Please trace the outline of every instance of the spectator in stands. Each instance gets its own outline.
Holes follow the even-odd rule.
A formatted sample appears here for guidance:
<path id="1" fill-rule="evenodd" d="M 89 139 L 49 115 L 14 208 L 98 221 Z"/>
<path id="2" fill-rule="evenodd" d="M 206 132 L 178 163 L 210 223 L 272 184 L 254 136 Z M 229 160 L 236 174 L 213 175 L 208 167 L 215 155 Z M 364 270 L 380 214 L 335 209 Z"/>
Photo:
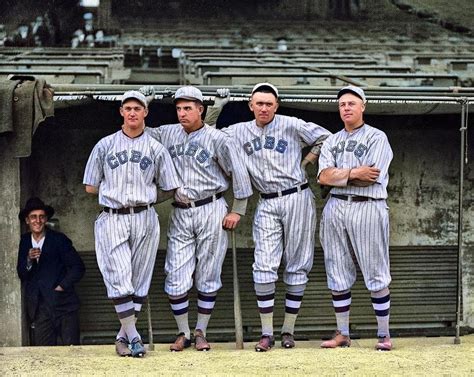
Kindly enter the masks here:
<path id="1" fill-rule="evenodd" d="M 42 16 L 37 16 L 35 22 L 32 27 L 32 34 L 34 38 L 36 47 L 37 46 L 49 46 L 50 44 L 50 39 L 51 37 L 49 29 L 48 31 L 48 26 L 46 25 Z"/>
<path id="2" fill-rule="evenodd" d="M 72 38 L 71 41 L 71 48 L 76 48 L 80 46 L 84 43 L 85 39 L 85 35 L 82 29 L 77 29 L 74 33 Z"/>
<path id="3" fill-rule="evenodd" d="M 86 34 L 94 34 L 93 15 L 92 13 L 88 12 L 86 14 L 85 12 L 83 16 L 84 22 L 84 30 Z"/>
<path id="4" fill-rule="evenodd" d="M 19 219 L 27 224 L 29 231 L 21 236 L 17 265 L 17 272 L 24 286 L 26 309 L 30 329 L 31 345 L 39 346 L 70 345 L 76 345 L 80 343 L 78 310 L 80 302 L 73 286 L 84 276 L 85 268 L 82 260 L 72 244 L 71 240 L 62 233 L 47 228 L 46 223 L 54 215 L 54 210 L 51 206 L 45 205 L 41 199 L 35 197 L 29 199 L 19 214 Z"/>
<path id="5" fill-rule="evenodd" d="M 27 22 L 21 22 L 18 27 L 17 30 L 12 39 L 12 45 L 18 47 L 29 47 L 34 46 L 34 39 L 29 26 Z"/>
<path id="6" fill-rule="evenodd" d="M 76 30 L 73 34 L 71 41 L 71 48 L 76 48 L 80 46 L 87 47 L 94 47 L 95 45 L 96 31 L 93 25 L 93 13 L 88 12 L 83 15 L 83 23 L 82 27 Z"/>
<path id="7" fill-rule="evenodd" d="M 278 38 L 277 41 L 277 50 L 282 52 L 286 52 L 288 49 L 287 42 L 285 38 Z"/>
<path id="8" fill-rule="evenodd" d="M 46 24 L 50 33 L 50 42 L 52 46 L 57 46 L 61 44 L 62 37 L 61 34 L 61 27 L 59 19 L 57 14 L 54 10 L 50 10 L 46 12 L 44 16 L 45 20 L 45 24 Z"/>
<path id="9" fill-rule="evenodd" d="M 95 34 L 95 45 L 98 47 L 104 46 L 105 42 L 104 37 L 105 37 L 104 32 L 103 30 L 99 29 Z"/>
<path id="10" fill-rule="evenodd" d="M 96 30 L 95 31 L 94 23 L 93 14 L 89 12 L 88 12 L 83 15 L 84 22 L 83 29 L 85 36 L 85 45 L 88 47 L 94 47 L 95 34 Z"/>

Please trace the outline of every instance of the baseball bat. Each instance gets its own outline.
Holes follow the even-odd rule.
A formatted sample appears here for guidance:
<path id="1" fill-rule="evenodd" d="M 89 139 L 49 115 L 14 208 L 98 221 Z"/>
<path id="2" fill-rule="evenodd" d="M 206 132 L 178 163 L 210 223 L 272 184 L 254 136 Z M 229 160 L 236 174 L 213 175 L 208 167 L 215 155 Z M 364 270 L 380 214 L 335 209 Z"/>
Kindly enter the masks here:
<path id="1" fill-rule="evenodd" d="M 150 296 L 148 296 L 147 299 L 147 306 L 148 332 L 149 344 L 148 348 L 150 351 L 154 351 L 153 331 L 152 325 L 151 308 L 150 300 Z"/>
<path id="2" fill-rule="evenodd" d="M 237 255 L 236 248 L 235 231 L 231 230 L 232 253 L 233 269 L 233 276 L 234 310 L 235 329 L 236 339 L 236 349 L 244 349 L 243 338 L 242 313 L 241 311 L 240 294 L 238 277 L 237 264 Z"/>

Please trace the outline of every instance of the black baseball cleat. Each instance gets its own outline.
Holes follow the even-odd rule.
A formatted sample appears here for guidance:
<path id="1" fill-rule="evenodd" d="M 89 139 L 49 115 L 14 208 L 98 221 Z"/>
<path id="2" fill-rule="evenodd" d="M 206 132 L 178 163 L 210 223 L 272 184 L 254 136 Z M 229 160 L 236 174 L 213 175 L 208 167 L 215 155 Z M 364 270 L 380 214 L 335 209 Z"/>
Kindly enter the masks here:
<path id="1" fill-rule="evenodd" d="M 281 346 L 288 349 L 293 348 L 295 347 L 295 343 L 293 334 L 287 333 L 282 333 L 281 336 Z"/>
<path id="2" fill-rule="evenodd" d="M 134 357 L 143 357 L 146 353 L 146 352 L 145 348 L 141 339 L 137 338 L 136 338 L 131 342 L 130 346 L 131 356 Z"/>

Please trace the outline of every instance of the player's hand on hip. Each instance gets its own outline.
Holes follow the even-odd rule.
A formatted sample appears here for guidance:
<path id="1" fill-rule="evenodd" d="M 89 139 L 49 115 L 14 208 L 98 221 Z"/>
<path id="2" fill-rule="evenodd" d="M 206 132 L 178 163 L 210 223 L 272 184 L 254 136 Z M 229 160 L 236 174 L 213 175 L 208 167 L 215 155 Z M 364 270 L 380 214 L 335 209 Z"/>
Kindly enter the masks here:
<path id="1" fill-rule="evenodd" d="M 236 228 L 239 223 L 241 217 L 239 214 L 232 212 L 231 212 L 224 217 L 223 222 L 223 228 L 226 230 L 232 230 Z"/>
<path id="2" fill-rule="evenodd" d="M 375 182 L 378 178 L 380 174 L 380 169 L 377 168 L 372 166 L 360 166 L 360 167 L 352 169 L 350 172 L 349 180 L 355 180 L 365 182 Z"/>

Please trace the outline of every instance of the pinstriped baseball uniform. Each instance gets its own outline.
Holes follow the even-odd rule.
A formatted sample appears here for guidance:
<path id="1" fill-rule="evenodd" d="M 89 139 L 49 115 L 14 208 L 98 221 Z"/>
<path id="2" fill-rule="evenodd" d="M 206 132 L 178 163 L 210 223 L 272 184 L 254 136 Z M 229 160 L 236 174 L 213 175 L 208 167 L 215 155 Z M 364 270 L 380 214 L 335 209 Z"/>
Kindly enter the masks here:
<path id="1" fill-rule="evenodd" d="M 83 181 L 85 185 L 99 187 L 99 204 L 104 207 L 121 208 L 151 205 L 157 200 L 157 183 L 163 191 L 173 190 L 179 186 L 179 180 L 169 154 L 165 148 L 146 133 L 134 138 L 129 138 L 121 130 L 100 140 L 93 149 L 87 163 Z M 133 214 L 116 214 L 101 212 L 95 223 L 97 261 L 103 276 L 109 298 L 118 298 L 130 295 L 142 297 L 146 296 L 149 288 L 158 247 L 160 231 L 158 217 L 154 208 L 149 209 Z"/>
<path id="2" fill-rule="evenodd" d="M 320 235 L 325 257 L 325 262 L 329 288 L 334 291 L 343 291 L 350 288 L 354 283 L 356 278 L 356 270 L 352 254 L 355 256 L 363 274 L 366 286 L 372 292 L 378 291 L 388 286 L 391 280 L 389 265 L 389 210 L 385 200 L 387 196 L 388 170 L 393 154 L 387 138 L 384 132 L 366 124 L 350 133 L 344 129 L 329 137 L 323 145 L 319 159 L 319 175 L 323 169 L 332 167 L 343 168 L 356 168 L 360 166 L 374 166 L 381 170 L 377 182 L 367 187 L 359 187 L 351 185 L 344 187 L 335 187 L 331 188 L 331 194 L 342 195 L 353 195 L 367 197 L 378 200 L 373 200 L 358 202 L 351 202 L 331 197 L 324 208 L 321 221 Z"/>
<path id="3" fill-rule="evenodd" d="M 314 238 L 316 219 L 314 196 L 309 188 L 289 195 L 268 199 L 260 199 L 254 216 L 253 233 L 255 248 L 253 271 L 255 283 L 270 283 L 278 280 L 277 271 L 283 256 L 286 265 L 283 278 L 285 283 L 291 285 L 305 284 L 308 280 L 307 275 L 312 267 L 314 252 Z M 330 134 L 330 132 L 318 125 L 292 117 L 276 114 L 273 120 L 264 127 L 258 127 L 255 120 L 233 125 L 223 130 L 236 142 L 255 188 L 262 193 L 267 194 L 294 188 L 307 182 L 304 171 L 301 167 L 302 147 L 310 145 L 314 145 L 319 137 Z"/>
<path id="4" fill-rule="evenodd" d="M 226 191 L 229 187 L 229 175 L 232 175 L 234 198 L 241 199 L 251 196 L 252 190 L 249 176 L 241 160 L 237 154 L 233 142 L 224 133 L 205 124 L 197 130 L 188 134 L 179 123 L 146 129 L 147 131 L 160 141 L 169 151 L 182 185 L 176 195 L 181 202 L 201 200 Z M 187 209 L 175 208 L 171 215 L 168 237 L 168 248 L 165 266 L 166 273 L 165 290 L 170 296 L 177 296 L 188 292 L 192 286 L 193 272 L 197 290 L 204 293 L 216 292 L 222 285 L 220 276 L 229 238 L 222 226 L 222 222 L 227 212 L 227 205 L 223 197 L 205 205 Z"/>

